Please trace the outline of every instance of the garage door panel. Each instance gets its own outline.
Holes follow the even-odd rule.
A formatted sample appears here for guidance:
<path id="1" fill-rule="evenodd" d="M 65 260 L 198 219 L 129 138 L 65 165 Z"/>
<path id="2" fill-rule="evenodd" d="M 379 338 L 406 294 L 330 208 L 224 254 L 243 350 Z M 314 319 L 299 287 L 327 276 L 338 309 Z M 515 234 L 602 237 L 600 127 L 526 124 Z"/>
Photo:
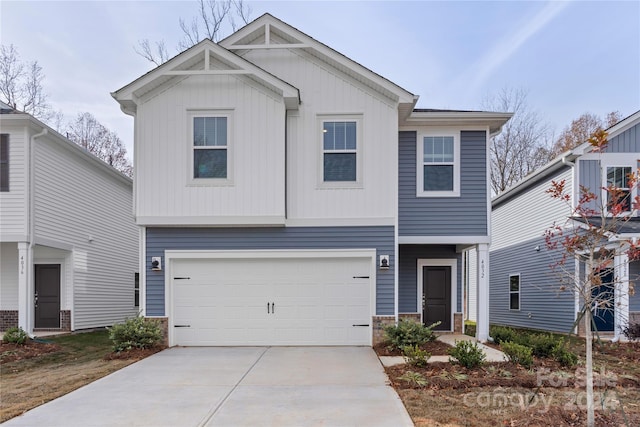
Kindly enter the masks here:
<path id="1" fill-rule="evenodd" d="M 174 343 L 178 345 L 369 345 L 371 336 L 371 327 L 353 327 L 354 324 L 369 324 L 371 320 L 371 280 L 353 276 L 367 276 L 371 267 L 371 258 L 346 258 L 264 259 L 216 259 L 174 260 L 171 265 L 174 277 L 190 277 L 190 280 L 173 280 L 172 293 L 173 325 L 189 325 L 185 328 L 174 328 Z"/>

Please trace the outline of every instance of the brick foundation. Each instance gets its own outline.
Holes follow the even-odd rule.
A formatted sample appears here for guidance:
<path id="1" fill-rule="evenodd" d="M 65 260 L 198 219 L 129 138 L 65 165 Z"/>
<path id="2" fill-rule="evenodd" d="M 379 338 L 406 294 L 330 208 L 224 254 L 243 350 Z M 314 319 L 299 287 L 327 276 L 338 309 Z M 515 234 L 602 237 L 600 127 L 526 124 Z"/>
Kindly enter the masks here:
<path id="1" fill-rule="evenodd" d="M 60 329 L 64 331 L 71 331 L 71 311 L 69 310 L 61 310 L 60 313 Z"/>
<path id="2" fill-rule="evenodd" d="M 640 312 L 630 312 L 629 315 L 629 325 L 638 324 L 640 324 Z"/>
<path id="3" fill-rule="evenodd" d="M 18 327 L 18 310 L 0 310 L 0 332 L 3 332 L 13 327 Z"/>
<path id="4" fill-rule="evenodd" d="M 385 338 L 384 335 L 384 327 L 387 325 L 391 325 L 395 323 L 395 316 L 372 316 L 372 328 L 373 332 L 372 342 L 374 346 L 383 342 Z"/>
<path id="5" fill-rule="evenodd" d="M 421 320 L 421 316 L 420 313 L 399 313 L 399 319 L 404 320 L 412 320 L 418 322 L 422 321 Z"/>
<path id="6" fill-rule="evenodd" d="M 463 332 L 463 313 L 454 313 L 454 333 L 458 334 L 462 334 Z"/>

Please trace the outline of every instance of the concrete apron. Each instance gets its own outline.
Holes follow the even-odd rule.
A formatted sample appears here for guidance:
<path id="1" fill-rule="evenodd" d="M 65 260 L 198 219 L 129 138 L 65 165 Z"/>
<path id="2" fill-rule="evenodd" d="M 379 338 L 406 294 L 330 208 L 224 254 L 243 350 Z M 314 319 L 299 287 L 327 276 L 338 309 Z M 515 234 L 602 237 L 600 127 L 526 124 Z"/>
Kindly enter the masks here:
<path id="1" fill-rule="evenodd" d="M 387 383 L 387 378 L 373 350 L 367 347 L 196 347 L 169 349 L 143 360 L 6 422 L 5 426 L 265 426 L 413 426 L 412 421 L 397 394 Z"/>

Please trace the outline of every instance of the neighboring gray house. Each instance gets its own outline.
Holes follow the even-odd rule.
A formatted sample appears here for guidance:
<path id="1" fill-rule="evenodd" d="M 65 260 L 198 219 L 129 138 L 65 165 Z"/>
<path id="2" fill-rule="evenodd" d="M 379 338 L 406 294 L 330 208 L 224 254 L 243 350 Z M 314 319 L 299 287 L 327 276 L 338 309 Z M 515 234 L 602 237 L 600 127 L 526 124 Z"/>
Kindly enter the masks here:
<path id="1" fill-rule="evenodd" d="M 108 326 L 137 314 L 135 280 L 138 264 L 139 231 L 132 218 L 132 180 L 108 165 L 33 117 L 2 104 L 0 111 L 0 332 L 17 325 L 30 333 L 45 330 L 72 330 Z"/>
<path id="2" fill-rule="evenodd" d="M 204 40 L 112 94 L 125 112 L 135 117 L 135 218 L 143 232 L 141 260 L 141 306 L 144 316 L 163 319 L 168 328 L 168 345 L 370 345 L 380 339 L 382 326 L 407 316 L 428 323 L 441 320 L 441 331 L 462 330 L 462 252 L 478 247 L 482 277 L 478 280 L 479 295 L 487 295 L 488 246 L 490 239 L 490 193 L 488 183 L 489 140 L 512 115 L 503 113 L 414 109 L 418 97 L 269 14 L 265 14 L 220 42 Z M 488 338 L 488 315 L 479 311 L 479 339 Z"/>
<path id="3" fill-rule="evenodd" d="M 549 267 L 560 252 L 546 250 L 543 233 L 555 223 L 563 224 L 571 214 L 571 208 L 551 198 L 545 191 L 551 187 L 551 181 L 565 180 L 568 188 L 572 188 L 571 204 L 575 207 L 581 186 L 585 186 L 598 195 L 600 200 L 606 200 L 605 186 L 615 182 L 623 188 L 626 174 L 637 171 L 640 160 L 640 110 L 608 129 L 608 147 L 601 153 L 591 152 L 588 142 L 565 153 L 492 200 L 492 216 L 494 229 L 490 255 L 490 323 L 570 333 L 580 308 L 580 301 L 574 290 L 558 292 L 559 280 Z M 630 296 L 629 281 L 637 283 L 640 273 L 640 261 L 629 262 L 628 256 L 616 258 L 615 268 L 610 271 L 623 282 L 615 292 L 614 311 L 601 309 L 596 312 L 595 320 L 598 330 L 612 332 L 617 338 L 628 322 L 640 322 L 640 292 Z M 640 224 L 637 211 L 632 211 L 633 216 L 620 233 L 625 237 L 640 238 Z M 577 268 L 586 268 L 584 262 L 566 266 L 570 274 Z M 631 199 L 637 196 L 637 188 L 631 190 Z"/>

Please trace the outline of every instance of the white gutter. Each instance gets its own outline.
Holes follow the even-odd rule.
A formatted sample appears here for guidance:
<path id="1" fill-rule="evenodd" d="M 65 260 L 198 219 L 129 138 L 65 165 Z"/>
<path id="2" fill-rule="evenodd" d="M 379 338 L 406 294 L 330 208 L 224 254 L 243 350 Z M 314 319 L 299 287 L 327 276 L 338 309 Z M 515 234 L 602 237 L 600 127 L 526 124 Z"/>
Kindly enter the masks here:
<path id="1" fill-rule="evenodd" d="M 29 183 L 28 218 L 29 224 L 28 237 L 29 243 L 27 255 L 28 256 L 27 281 L 27 301 L 30 295 L 34 295 L 34 286 L 35 280 L 32 267 L 33 259 L 33 251 L 35 236 L 35 142 L 37 138 L 48 134 L 48 128 L 42 128 L 41 132 L 31 136 L 30 140 L 29 155 Z M 28 331 L 32 331 L 33 316 L 29 315 L 33 308 L 27 312 Z"/>

